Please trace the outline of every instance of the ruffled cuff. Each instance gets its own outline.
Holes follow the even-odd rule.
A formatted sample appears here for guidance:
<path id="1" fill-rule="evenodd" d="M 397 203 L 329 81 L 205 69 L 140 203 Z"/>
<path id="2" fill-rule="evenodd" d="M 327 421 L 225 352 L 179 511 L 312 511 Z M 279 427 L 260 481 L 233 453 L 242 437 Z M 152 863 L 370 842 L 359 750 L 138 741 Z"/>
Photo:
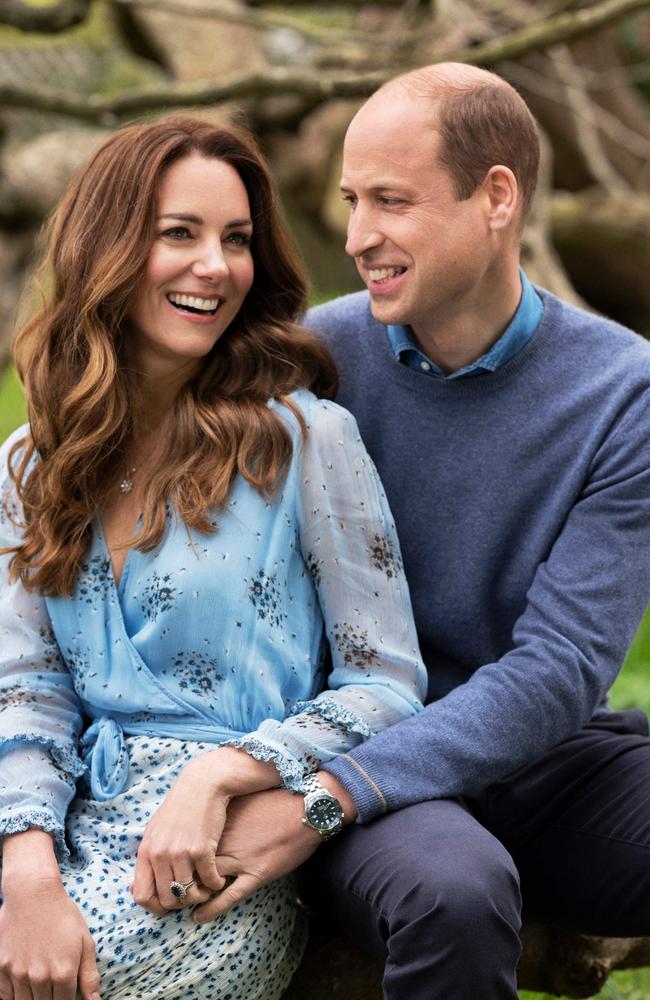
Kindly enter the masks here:
<path id="1" fill-rule="evenodd" d="M 0 838 L 11 834 L 23 832 L 31 828 L 38 828 L 53 834 L 55 850 L 59 860 L 68 857 L 70 852 L 66 843 L 64 827 L 51 813 L 45 810 L 27 809 L 0 819 Z"/>
<path id="2" fill-rule="evenodd" d="M 358 734 L 365 738 L 371 737 L 373 732 L 368 724 L 360 716 L 349 709 L 341 705 L 333 697 L 325 697 L 307 701 L 297 702 L 290 713 L 291 717 L 303 713 L 309 713 L 318 714 L 323 718 L 341 727 L 344 731 Z"/>
<path id="3" fill-rule="evenodd" d="M 51 738 L 29 733 L 19 733 L 8 737 L 0 737 L 0 754 L 6 750 L 33 745 L 42 747 L 47 750 L 56 766 L 74 780 L 86 772 L 87 768 L 81 760 L 73 746 L 69 744 L 59 742 Z"/>
<path id="4" fill-rule="evenodd" d="M 255 734 L 230 741 L 220 745 L 233 747 L 246 751 L 255 759 L 261 761 L 273 761 L 279 773 L 282 787 L 293 792 L 304 792 L 304 779 L 306 772 L 300 763 L 281 749 L 263 741 Z"/>

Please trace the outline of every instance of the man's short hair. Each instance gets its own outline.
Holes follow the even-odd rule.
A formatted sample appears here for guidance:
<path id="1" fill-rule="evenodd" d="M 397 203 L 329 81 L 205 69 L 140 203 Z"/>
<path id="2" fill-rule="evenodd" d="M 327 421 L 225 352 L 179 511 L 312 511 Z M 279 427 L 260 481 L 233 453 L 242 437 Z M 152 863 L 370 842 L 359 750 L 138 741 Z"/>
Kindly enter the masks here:
<path id="1" fill-rule="evenodd" d="M 416 70 L 388 83 L 387 87 L 402 86 L 415 95 L 431 101 L 435 117 L 433 123 L 441 138 L 439 160 L 447 169 L 452 179 L 457 197 L 461 200 L 470 198 L 493 165 L 504 165 L 512 170 L 518 182 L 522 203 L 522 220 L 526 216 L 531 206 L 536 187 L 540 153 L 539 135 L 534 117 L 521 96 L 506 81 L 492 73 L 469 66 L 442 64 Z M 453 75 L 448 72 L 451 67 L 459 71 Z"/>

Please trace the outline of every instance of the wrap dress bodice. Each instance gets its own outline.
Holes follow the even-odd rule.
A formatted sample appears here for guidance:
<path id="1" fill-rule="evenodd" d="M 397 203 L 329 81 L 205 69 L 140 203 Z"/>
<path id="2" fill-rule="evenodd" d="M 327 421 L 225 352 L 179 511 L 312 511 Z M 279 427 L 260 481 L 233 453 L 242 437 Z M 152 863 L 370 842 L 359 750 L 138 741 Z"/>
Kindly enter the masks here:
<path id="1" fill-rule="evenodd" d="M 292 436 L 293 455 L 278 494 L 264 498 L 238 476 L 223 510 L 211 512 L 214 534 L 191 532 L 168 505 L 163 542 L 151 553 L 130 549 L 117 586 L 98 516 L 72 597 L 40 597 L 6 581 L 7 556 L 3 557 L 3 581 L 0 593 L 0 835 L 36 825 L 53 832 L 62 851 L 65 812 L 74 793 L 76 777 L 85 773 L 95 799 L 110 799 L 126 784 L 129 764 L 125 735 L 149 734 L 240 746 L 258 758 L 274 760 L 284 787 L 300 791 L 304 775 L 374 733 L 419 711 L 426 686 L 394 525 L 380 484 L 350 413 L 305 391 L 292 394 L 309 427 L 305 442 L 290 408 L 271 400 Z M 12 544 L 19 536 L 14 489 L 7 472 L 8 449 L 26 432 L 24 427 L 5 444 L 0 455 L 5 506 L 0 522 L 0 545 Z"/>

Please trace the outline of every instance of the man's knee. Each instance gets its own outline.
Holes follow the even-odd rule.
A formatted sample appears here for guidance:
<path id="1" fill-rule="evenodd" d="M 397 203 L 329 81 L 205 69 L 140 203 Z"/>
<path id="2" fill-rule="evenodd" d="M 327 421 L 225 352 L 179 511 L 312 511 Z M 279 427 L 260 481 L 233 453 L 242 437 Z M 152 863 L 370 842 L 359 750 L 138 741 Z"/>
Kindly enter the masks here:
<path id="1" fill-rule="evenodd" d="M 318 871 L 331 891 L 327 893 L 340 920 L 358 928 L 365 914 L 372 925 L 377 950 L 377 933 L 385 945 L 389 937 L 409 926 L 427 933 L 432 923 L 449 927 L 451 933 L 472 936 L 479 927 L 486 931 L 490 921 L 504 921 L 512 928 L 518 929 L 520 921 L 520 897 L 517 871 L 508 851 L 457 802 L 439 801 L 412 806 L 381 819 L 365 828 L 359 827 L 346 833 L 338 844 L 329 845 L 318 859 Z"/>
<path id="2" fill-rule="evenodd" d="M 471 939 L 477 934 L 488 933 L 489 924 L 505 922 L 512 928 L 519 929 L 521 906 L 518 874 L 512 858 L 501 843 L 484 830 L 480 837 L 462 838 L 454 844 L 449 840 L 444 844 L 432 844 L 426 855 L 410 853 L 408 845 L 399 845 L 395 852 L 395 879 L 400 885 L 400 891 L 394 894 L 392 909 L 387 915 L 391 935 L 405 923 L 422 923 L 444 929 L 445 934 L 452 934 L 458 939 Z"/>

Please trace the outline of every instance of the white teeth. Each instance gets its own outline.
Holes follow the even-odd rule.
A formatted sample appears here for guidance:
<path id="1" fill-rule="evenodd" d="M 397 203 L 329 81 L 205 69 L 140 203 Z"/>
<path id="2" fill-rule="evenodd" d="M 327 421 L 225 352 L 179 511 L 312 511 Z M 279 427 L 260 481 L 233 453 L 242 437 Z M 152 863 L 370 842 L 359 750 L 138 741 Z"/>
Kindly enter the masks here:
<path id="1" fill-rule="evenodd" d="M 390 267 L 384 268 L 368 269 L 368 275 L 372 281 L 382 281 L 395 276 L 403 272 L 405 269 L 401 267 Z"/>
<path id="2" fill-rule="evenodd" d="M 204 311 L 213 311 L 218 307 L 219 299 L 206 299 L 194 296 L 177 294 L 168 294 L 167 299 L 174 304 Z"/>

